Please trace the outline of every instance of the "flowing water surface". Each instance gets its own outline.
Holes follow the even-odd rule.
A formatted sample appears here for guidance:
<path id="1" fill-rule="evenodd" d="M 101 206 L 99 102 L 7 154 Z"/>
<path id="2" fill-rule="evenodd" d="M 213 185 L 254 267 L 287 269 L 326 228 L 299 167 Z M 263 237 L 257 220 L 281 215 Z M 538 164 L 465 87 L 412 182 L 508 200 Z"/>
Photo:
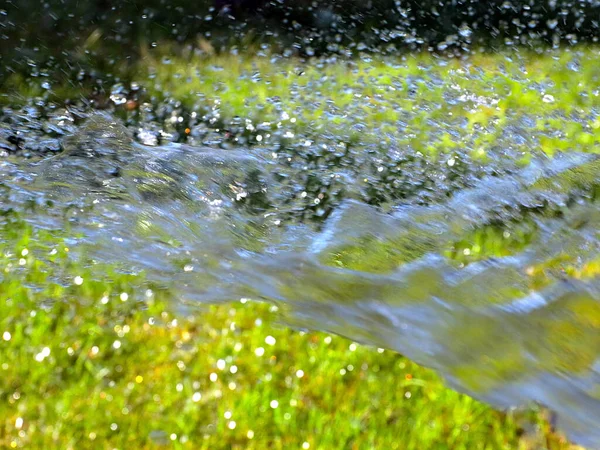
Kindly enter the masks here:
<path id="1" fill-rule="evenodd" d="M 444 190 L 442 178 L 436 194 L 435 182 L 427 201 L 415 196 L 379 209 L 360 200 L 359 181 L 341 167 L 331 166 L 331 177 L 343 180 L 346 195 L 317 222 L 300 219 L 288 197 L 303 194 L 301 188 L 294 192 L 294 173 L 282 172 L 282 156 L 260 148 L 227 150 L 179 144 L 147 146 L 134 141 L 125 128 L 108 114 L 94 114 L 63 141 L 64 151 L 46 159 L 0 159 L 1 208 L 21 211 L 36 228 L 67 229 L 89 260 L 116 263 L 130 270 L 147 271 L 149 278 L 178 291 L 183 308 L 198 302 L 221 302 L 247 297 L 276 302 L 290 325 L 337 333 L 362 343 L 393 349 L 443 374 L 452 386 L 503 409 L 536 401 L 557 412 L 560 427 L 579 443 L 600 448 L 600 278 L 592 269 L 600 259 L 600 156 L 592 154 L 574 153 L 535 157 L 526 165 L 499 158 L 476 177 L 466 179 L 464 189 Z M 509 251 L 496 254 L 461 245 L 488 231 L 504 242 L 514 242 Z M 406 183 L 422 183 L 417 175 Z"/>

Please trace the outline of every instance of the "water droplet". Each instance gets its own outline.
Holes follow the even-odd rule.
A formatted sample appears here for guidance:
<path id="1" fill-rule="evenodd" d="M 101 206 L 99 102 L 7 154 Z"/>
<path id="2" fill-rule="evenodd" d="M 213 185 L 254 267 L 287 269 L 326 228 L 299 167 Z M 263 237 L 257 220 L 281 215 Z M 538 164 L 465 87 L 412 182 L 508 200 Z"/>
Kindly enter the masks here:
<path id="1" fill-rule="evenodd" d="M 472 33 L 472 29 L 465 24 L 459 29 L 459 35 L 462 37 L 467 38 L 471 37 Z"/>

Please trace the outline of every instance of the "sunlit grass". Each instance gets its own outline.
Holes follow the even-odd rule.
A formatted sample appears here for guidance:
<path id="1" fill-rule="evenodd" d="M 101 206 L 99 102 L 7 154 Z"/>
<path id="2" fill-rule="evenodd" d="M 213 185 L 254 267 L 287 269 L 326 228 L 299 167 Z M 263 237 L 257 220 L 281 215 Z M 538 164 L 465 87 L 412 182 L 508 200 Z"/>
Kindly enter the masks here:
<path id="1" fill-rule="evenodd" d="M 204 307 L 185 312 L 175 310 L 171 292 L 152 285 L 141 275 L 125 275 L 112 268 L 74 260 L 60 235 L 30 228 L 14 217 L 0 222 L 0 349 L 0 447 L 57 448 L 319 448 L 326 449 L 401 448 L 503 449 L 570 448 L 533 409 L 529 416 L 500 413 L 468 397 L 449 390 L 435 374 L 394 353 L 356 345 L 345 339 L 320 333 L 302 333 L 278 325 L 276 312 L 270 305 L 253 302 Z M 549 53 L 475 54 L 464 60 L 439 58 L 424 54 L 382 59 L 375 56 L 353 61 L 303 61 L 286 58 L 147 54 L 132 78 L 147 91 L 141 101 L 151 105 L 171 101 L 175 115 L 197 110 L 213 128 L 226 129 L 237 119 L 247 128 L 249 144 L 327 139 L 367 148 L 409 148 L 430 157 L 464 148 L 484 163 L 493 148 L 508 146 L 526 161 L 532 152 L 581 151 L 599 153 L 600 120 L 594 110 L 600 106 L 598 48 L 577 48 Z M 536 232 L 525 223 L 510 230 L 489 226 L 449 244 L 445 255 L 463 265 L 489 256 L 505 256 L 523 249 Z M 391 270 L 428 252 L 428 242 L 399 241 L 376 245 L 368 240 L 332 257 L 331 264 L 364 271 Z M 533 287 L 544 285 L 546 270 L 561 270 L 576 278 L 598 277 L 599 261 L 577 265 L 577 255 L 567 255 L 547 266 L 530 268 Z M 15 76 L 7 86 L 22 100 L 45 96 L 58 102 L 82 96 L 81 86 L 55 85 L 48 91 Z M 570 189 L 595 176 L 596 163 L 587 172 L 559 180 L 562 188 Z M 119 110 L 126 119 L 139 112 Z M 510 366 L 523 361 L 503 361 Z"/>
<path id="2" fill-rule="evenodd" d="M 600 104 L 600 91 L 594 88 L 600 78 L 597 62 L 598 48 L 582 48 L 537 53 L 527 51 L 495 54 L 476 53 L 464 59 L 437 58 L 427 54 L 409 54 L 393 58 L 368 57 L 352 61 L 341 59 L 305 62 L 295 59 L 268 56 L 252 57 L 233 55 L 207 56 L 169 56 L 168 61 L 149 52 L 140 67 L 139 78 L 155 99 L 176 100 L 186 108 L 203 110 L 220 123 L 228 124 L 235 116 L 247 119 L 254 125 L 266 123 L 271 131 L 283 129 L 305 136 L 328 135 L 346 142 L 357 130 L 360 143 L 367 144 L 406 146 L 426 154 L 448 152 L 457 147 L 470 149 L 475 156 L 484 157 L 490 148 L 507 143 L 526 153 L 535 147 L 548 154 L 570 150 L 596 152 L 600 141 L 600 122 L 589 113 Z M 520 134 L 517 143 L 506 138 L 506 134 Z"/>
<path id="3" fill-rule="evenodd" d="M 303 60 L 251 50 L 241 55 L 225 54 L 215 55 L 161 46 L 144 52 L 136 67 L 128 66 L 122 74 L 112 74 L 128 86 L 130 81 L 142 86 L 140 102 L 153 106 L 168 103 L 173 115 L 188 121 L 191 110 L 212 128 L 224 131 L 239 123 L 248 135 L 248 143 L 287 142 L 300 139 L 327 140 L 385 148 L 406 148 L 432 156 L 461 149 L 484 161 L 490 150 L 504 146 L 526 159 L 534 149 L 551 155 L 558 151 L 598 152 L 600 140 L 600 120 L 593 112 L 600 104 L 598 47 L 577 47 L 539 52 L 520 50 L 491 53 L 475 51 L 463 58 L 437 57 L 427 53 L 381 57 L 373 55 L 353 60 L 338 58 Z M 15 74 L 5 84 L 1 102 L 8 104 L 42 97 L 54 102 L 77 101 L 94 93 L 97 102 L 109 104 L 110 85 L 101 88 L 53 79 L 49 89 L 42 88 L 39 80 L 27 81 Z M 137 112 L 116 107 L 126 118 L 133 119 Z"/>
<path id="4" fill-rule="evenodd" d="M 71 257 L 72 252 L 59 236 L 31 229 L 14 216 L 3 225 L 0 251 L 0 344 L 1 396 L 0 445 L 7 448 L 218 448 L 320 448 L 324 449 L 377 448 L 532 449 L 548 443 L 555 449 L 570 447 L 550 430 L 542 415 L 531 413 L 504 414 L 444 387 L 443 382 L 433 373 L 392 352 L 361 346 L 345 339 L 321 333 L 304 333 L 279 326 L 277 310 L 268 304 L 249 302 L 197 308 L 186 312 L 174 310 L 170 293 L 145 281 L 143 275 L 127 275 L 101 265 L 89 267 Z"/>

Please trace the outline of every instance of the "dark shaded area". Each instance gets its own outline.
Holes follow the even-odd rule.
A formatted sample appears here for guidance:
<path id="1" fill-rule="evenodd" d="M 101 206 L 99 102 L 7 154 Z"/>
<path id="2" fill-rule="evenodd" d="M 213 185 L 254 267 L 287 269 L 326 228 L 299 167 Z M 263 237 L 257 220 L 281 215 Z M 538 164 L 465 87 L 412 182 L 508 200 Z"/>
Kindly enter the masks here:
<path id="1" fill-rule="evenodd" d="M 170 41 L 197 45 L 200 38 L 208 40 L 216 51 L 238 44 L 269 42 L 289 54 L 312 55 L 326 53 L 352 53 L 365 50 L 393 52 L 399 50 L 424 48 L 439 51 L 467 51 L 474 43 L 490 45 L 535 45 L 541 42 L 557 45 L 563 42 L 598 41 L 600 2 L 596 0 L 509 1 L 505 0 L 402 1 L 396 0 L 361 1 L 357 0 L 318 1 L 300 0 L 199 0 L 192 2 L 180 0 L 158 0 L 115 2 L 104 0 L 10 0 L 0 11 L 0 80 L 12 72 L 30 73 L 58 66 L 62 72 L 99 71 L 108 74 L 120 71 L 139 55 L 142 48 Z"/>

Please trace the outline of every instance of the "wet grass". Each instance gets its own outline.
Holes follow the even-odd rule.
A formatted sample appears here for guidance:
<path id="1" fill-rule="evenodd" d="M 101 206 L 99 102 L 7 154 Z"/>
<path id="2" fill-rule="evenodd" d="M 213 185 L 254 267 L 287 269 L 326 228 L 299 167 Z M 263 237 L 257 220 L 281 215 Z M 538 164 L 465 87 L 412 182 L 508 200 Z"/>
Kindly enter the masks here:
<path id="1" fill-rule="evenodd" d="M 427 53 L 393 57 L 365 56 L 361 59 L 325 58 L 307 60 L 284 57 L 250 49 L 244 55 L 214 55 L 189 48 L 177 49 L 165 45 L 153 50 L 146 50 L 141 63 L 111 76 L 122 81 L 118 88 L 91 86 L 83 82 L 71 83 L 57 82 L 47 89 L 41 87 L 39 80 L 27 81 L 17 74 L 5 81 L 0 103 L 14 105 L 37 98 L 56 103 L 67 101 L 75 105 L 86 97 L 96 106 L 113 107 L 130 123 L 158 120 L 163 132 L 177 135 L 176 140 L 202 141 L 194 128 L 200 125 L 231 134 L 233 144 L 267 145 L 274 142 L 285 146 L 299 141 L 335 142 L 372 148 L 407 148 L 428 156 L 451 155 L 453 151 L 466 151 L 475 158 L 484 162 L 490 158 L 490 152 L 500 148 L 527 161 L 533 150 L 551 155 L 558 151 L 598 152 L 600 137 L 600 120 L 594 110 L 600 105 L 600 70 L 596 62 L 600 51 L 597 46 L 582 46 L 535 51 L 517 50 L 495 53 L 475 52 L 464 59 L 433 56 Z M 133 100 L 114 105 L 108 96 L 116 91 L 121 93 L 117 97 Z"/>
<path id="2" fill-rule="evenodd" d="M 250 139 L 251 143 L 265 143 L 271 139 L 299 136 L 321 140 L 327 137 L 344 142 L 385 147 L 406 147 L 427 155 L 450 154 L 457 149 L 467 149 L 476 157 L 484 160 L 491 149 L 506 145 L 526 160 L 533 148 L 551 155 L 558 151 L 578 151 L 597 152 L 600 135 L 600 120 L 593 112 L 600 104 L 600 91 L 595 88 L 600 77 L 597 61 L 599 49 L 579 47 L 559 51 L 551 50 L 540 54 L 525 51 L 500 54 L 475 54 L 464 60 L 433 57 L 429 54 L 411 54 L 398 58 L 381 58 L 370 56 L 357 60 L 320 59 L 307 64 L 299 60 L 266 56 L 250 58 L 237 56 L 199 57 L 192 53 L 164 58 L 147 55 L 138 78 L 154 99 L 175 101 L 184 108 L 204 112 L 209 121 L 226 128 L 236 116 L 245 122 L 247 130 L 256 131 Z"/>
<path id="3" fill-rule="evenodd" d="M 369 235 L 339 249 L 333 249 L 323 263 L 330 265 L 364 272 L 377 273 L 388 273 L 427 254 L 442 250 L 443 255 L 447 258 L 458 263 L 463 267 L 470 263 L 489 258 L 505 257 L 510 255 L 517 254 L 527 248 L 536 235 L 537 229 L 535 223 L 524 220 L 511 224 L 489 224 L 469 232 L 456 241 L 441 241 L 434 236 L 416 231 L 396 238 L 379 239 L 374 235 Z"/>
<path id="4" fill-rule="evenodd" d="M 536 408 L 520 413 L 502 413 L 444 387 L 442 379 L 395 353 L 360 346 L 340 337 L 295 331 L 279 325 L 277 313 L 270 305 L 254 302 L 202 307 L 187 312 L 176 310 L 169 291 L 153 285 L 140 274 L 124 274 L 112 268 L 71 258 L 65 234 L 32 229 L 8 211 L 0 224 L 0 447 L 15 448 L 306 448 L 339 449 L 387 448 L 520 449 L 572 447 L 553 431 Z M 453 166 L 451 155 L 460 149 L 485 164 L 504 146 L 507 156 L 526 163 L 532 152 L 581 151 L 598 153 L 600 140 L 598 48 L 576 48 L 558 53 L 477 54 L 465 61 L 413 54 L 396 60 L 371 57 L 353 61 L 312 61 L 262 57 L 171 55 L 148 55 L 133 79 L 143 87 L 134 104 L 115 107 L 126 120 L 158 114 L 153 105 L 163 104 L 162 120 L 193 142 L 195 125 L 231 131 L 233 143 L 256 145 L 278 143 L 283 147 L 299 141 L 329 141 L 366 149 L 401 148 L 433 158 L 449 154 L 446 165 Z M 534 233 L 526 223 L 515 231 L 490 226 L 449 247 L 446 255 L 464 264 L 487 256 L 503 256 L 522 249 Z M 333 264 L 370 271 L 393 268 L 428 251 L 428 242 L 393 242 L 382 247 L 366 243 L 334 258 Z M 9 84 L 21 100 L 40 96 L 56 102 L 81 95 L 79 88 L 54 86 L 49 93 L 15 78 Z M 576 277 L 598 276 L 598 260 L 579 267 L 572 256 L 556 262 L 557 267 Z M 543 278 L 544 268 L 532 268 L 532 277 Z M 14 94 L 1 100 L 13 102 Z M 567 188 L 575 182 L 565 178 Z"/>
<path id="5" fill-rule="evenodd" d="M 279 325 L 276 307 L 254 301 L 198 308 L 185 312 L 174 310 L 169 292 L 146 281 L 143 274 L 125 274 L 102 265 L 88 265 L 71 257 L 72 251 L 58 233 L 33 230 L 12 213 L 2 222 L 2 243 L 0 247 L 0 355 L 2 379 L 0 386 L 0 446 L 7 448 L 238 448 L 321 448 L 325 449 L 400 448 L 507 449 L 570 448 L 534 410 L 505 414 L 448 389 L 435 374 L 392 352 L 365 347 L 339 337 L 318 333 L 294 331 Z"/>

